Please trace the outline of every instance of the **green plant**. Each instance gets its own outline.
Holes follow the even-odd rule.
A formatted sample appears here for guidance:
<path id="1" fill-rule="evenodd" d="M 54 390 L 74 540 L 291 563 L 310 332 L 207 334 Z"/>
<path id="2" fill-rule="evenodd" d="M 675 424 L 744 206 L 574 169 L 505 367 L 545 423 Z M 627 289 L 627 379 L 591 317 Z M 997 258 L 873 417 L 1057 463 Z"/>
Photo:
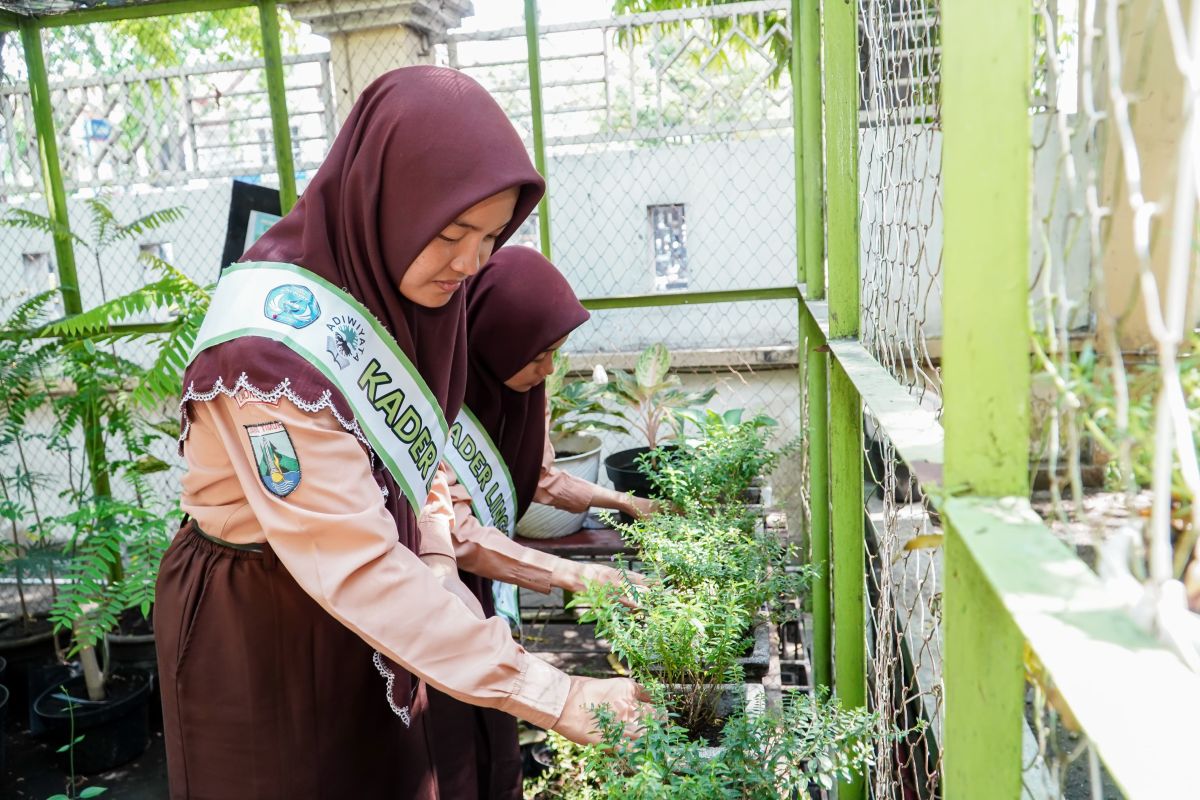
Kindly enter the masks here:
<path id="1" fill-rule="evenodd" d="M 52 795 L 48 800 L 87 800 L 98 796 L 108 791 L 106 787 L 95 786 L 87 787 L 76 794 L 77 779 L 76 781 L 74 753 L 76 746 L 84 739 L 84 735 L 75 736 L 75 723 L 74 710 L 77 703 L 64 686 L 59 685 L 59 690 L 66 703 L 69 717 L 69 737 L 68 742 L 57 749 L 57 753 L 68 753 L 69 768 L 67 782 L 68 793 Z"/>
<path id="2" fill-rule="evenodd" d="M 781 598 L 793 599 L 806 593 L 816 570 L 809 565 L 793 572 L 785 568 L 797 559 L 793 547 L 785 544 L 771 531 L 744 528 L 741 517 L 727 509 L 702 509 L 683 515 L 659 513 L 620 527 L 622 538 L 636 546 L 645 570 L 677 591 L 690 590 L 708 583 L 720 585 L 724 593 L 751 614 Z"/>
<path id="3" fill-rule="evenodd" d="M 584 608 L 581 621 L 595 623 L 597 637 L 606 641 L 613 653 L 627 665 L 632 675 L 643 683 L 659 685 L 669 709 L 679 715 L 685 727 L 699 735 L 716 721 L 715 701 L 721 684 L 741 682 L 741 670 L 738 660 L 746 651 L 753 612 L 742 605 L 739 593 L 710 580 L 681 591 L 654 581 L 647 587 L 591 584 L 570 603 Z M 632 609 L 620 602 L 627 593 L 636 597 L 637 607 Z"/>
<path id="4" fill-rule="evenodd" d="M 670 355 L 665 345 L 659 343 L 649 347 L 639 355 L 633 374 L 613 369 L 611 379 L 602 389 L 609 415 L 619 419 L 626 426 L 641 433 L 650 448 L 658 447 L 663 427 L 670 428 L 675 438 L 681 433 L 688 411 L 705 404 L 715 395 L 715 388 L 698 391 L 682 390 L 679 376 L 670 373 Z"/>
<path id="5" fill-rule="evenodd" d="M 49 476 L 31 470 L 27 450 L 27 421 L 29 414 L 44 404 L 48 395 L 41 376 L 52 349 L 33 335 L 45 322 L 46 308 L 54 298 L 54 292 L 46 292 L 22 301 L 7 318 L 4 327 L 10 335 L 0 338 L 0 385 L 4 390 L 0 405 L 0 448 L 6 467 L 0 474 L 0 516 L 7 530 L 7 539 L 0 542 L 0 556 L 4 557 L 3 568 L 14 576 L 20 611 L 22 628 L 28 631 L 33 618 L 25 593 L 26 577 L 48 577 L 52 594 L 55 589 L 55 567 L 51 552 L 34 541 L 22 540 L 30 527 L 27 522 L 31 517 L 35 527 L 41 523 L 42 516 L 37 497 L 38 489 L 47 485 Z"/>
<path id="6" fill-rule="evenodd" d="M 161 275 L 159 280 L 39 331 L 39 335 L 56 337 L 37 366 L 37 381 L 54 420 L 46 445 L 60 459 L 54 480 L 73 509 L 67 513 L 37 520 L 33 528 L 41 541 L 65 541 L 69 562 L 66 585 L 55 599 L 50 618 L 58 629 L 73 632 L 73 653 L 80 655 L 91 700 L 104 699 L 108 665 L 102 667 L 94 651 L 127 608 L 149 614 L 159 560 L 169 541 L 169 530 L 178 507 L 158 503 L 146 477 L 170 467 L 153 453 L 153 444 L 163 436 L 163 428 L 145 419 L 144 408 L 159 408 L 164 400 L 177 398 L 187 354 L 207 308 L 209 292 L 160 259 L 145 254 L 142 259 Z M 119 242 L 128 241 L 182 218 L 180 208 L 161 209 L 123 224 L 101 198 L 89 201 L 91 244 L 72 234 L 75 244 L 94 255 L 103 293 L 103 254 Z M 178 315 L 172 330 L 159 339 L 154 361 L 148 369 L 120 354 L 117 341 L 150 341 L 148 333 L 114 329 L 115 324 L 156 308 L 168 308 Z M 49 218 L 23 211 L 9 213 L 3 224 L 51 233 L 58 228 Z M 110 480 L 113 474 L 123 479 L 121 495 L 114 492 Z M 12 432 L 17 442 L 25 435 L 18 424 Z M 77 443 L 82 431 L 85 448 L 80 454 Z"/>
<path id="7" fill-rule="evenodd" d="M 550 411 L 551 423 L 550 428 L 552 435 L 563 437 L 597 431 L 628 432 L 624 426 L 610 422 L 606 417 L 608 412 L 604 406 L 601 387 L 593 381 L 567 380 L 570 369 L 569 357 L 559 351 L 555 351 L 553 356 L 554 370 L 546 379 L 546 393 Z"/>
<path id="8" fill-rule="evenodd" d="M 706 751 L 673 720 L 646 718 L 644 735 L 633 743 L 623 739 L 621 729 L 607 709 L 597 709 L 598 723 L 604 738 L 600 744 L 580 747 L 552 733 L 549 742 L 555 764 L 547 774 L 526 784 L 525 797 L 540 800 L 773 800 L 796 797 L 811 786 L 830 787 L 836 782 L 864 772 L 871 764 L 877 747 L 902 735 L 898 730 L 884 730 L 878 716 L 859 709 L 843 709 L 836 700 L 789 693 L 776 709 L 745 708 L 729 717 L 722 732 L 719 751 Z"/>
<path id="9" fill-rule="evenodd" d="M 686 442 L 674 451 L 655 450 L 640 457 L 639 466 L 650 478 L 660 497 L 679 508 L 727 506 L 742 503 L 748 490 L 757 479 L 771 471 L 783 456 L 798 447 L 798 439 L 776 450 L 768 446 L 774 432 L 774 421 L 761 415 L 742 422 L 740 410 L 719 414 L 710 410 L 701 416 L 694 416 L 702 434 L 700 439 Z"/>

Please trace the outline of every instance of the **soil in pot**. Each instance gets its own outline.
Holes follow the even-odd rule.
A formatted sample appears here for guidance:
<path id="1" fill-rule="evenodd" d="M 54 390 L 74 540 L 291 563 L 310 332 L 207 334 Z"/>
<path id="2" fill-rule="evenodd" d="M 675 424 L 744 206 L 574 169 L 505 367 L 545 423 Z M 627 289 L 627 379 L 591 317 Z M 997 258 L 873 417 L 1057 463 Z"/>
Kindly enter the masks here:
<path id="1" fill-rule="evenodd" d="M 87 774 L 105 771 L 132 760 L 144 752 L 149 744 L 148 706 L 151 684 L 149 676 L 136 671 L 114 673 L 109 677 L 106 688 L 107 698 L 99 702 L 88 700 L 83 678 L 78 677 L 44 691 L 35 702 L 35 711 L 55 740 L 55 747 L 69 742 L 73 714 L 75 735 L 84 737 L 74 747 L 74 765 L 77 772 Z M 68 753 L 63 753 L 63 767 L 67 767 Z"/>

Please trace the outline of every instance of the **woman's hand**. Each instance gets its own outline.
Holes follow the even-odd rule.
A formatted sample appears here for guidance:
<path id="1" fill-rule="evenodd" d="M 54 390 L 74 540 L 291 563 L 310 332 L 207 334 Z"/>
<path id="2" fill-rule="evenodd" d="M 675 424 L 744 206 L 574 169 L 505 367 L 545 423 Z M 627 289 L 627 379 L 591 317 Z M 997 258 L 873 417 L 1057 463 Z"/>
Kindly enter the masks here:
<path id="1" fill-rule="evenodd" d="M 627 494 L 625 505 L 621 510 L 628 514 L 636 519 L 640 519 L 651 515 L 660 510 L 660 504 L 656 501 Z"/>
<path id="2" fill-rule="evenodd" d="M 643 688 L 633 681 L 625 678 L 601 679 L 572 676 L 570 690 L 562 714 L 551 729 L 577 744 L 592 744 L 600 742 L 602 738 L 595 721 L 594 708 L 605 705 L 617 721 L 623 724 L 625 737 L 632 739 L 640 738 L 644 730 L 642 722 L 645 718 L 654 714 L 654 707 L 649 704 L 650 697 Z"/>
<path id="3" fill-rule="evenodd" d="M 560 588 L 575 592 L 582 591 L 589 582 L 615 586 L 621 589 L 623 593 L 619 599 L 626 607 L 638 608 L 637 600 L 628 593 L 629 584 L 636 586 L 647 586 L 646 578 L 639 573 L 629 570 L 624 571 L 600 564 L 572 562 L 565 562 L 571 566 L 564 570 L 564 580 Z"/>

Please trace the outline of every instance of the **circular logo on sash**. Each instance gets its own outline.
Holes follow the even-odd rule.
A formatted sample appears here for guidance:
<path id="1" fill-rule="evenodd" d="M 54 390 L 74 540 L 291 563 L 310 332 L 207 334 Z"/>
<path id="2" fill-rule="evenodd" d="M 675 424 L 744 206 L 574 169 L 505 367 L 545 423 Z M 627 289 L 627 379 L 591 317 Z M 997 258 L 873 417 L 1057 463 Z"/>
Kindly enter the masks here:
<path id="1" fill-rule="evenodd" d="M 297 329 L 302 329 L 314 322 L 320 315 L 320 307 L 311 290 L 307 286 L 292 284 L 285 284 L 272 289 L 267 295 L 264 305 L 264 314 L 268 319 L 285 324 Z"/>
<path id="2" fill-rule="evenodd" d="M 326 327 L 330 332 L 326 342 L 326 348 L 340 369 L 347 367 L 351 360 L 358 362 L 366 343 L 366 332 L 362 323 L 357 319 L 351 316 L 344 316 L 334 315 Z"/>

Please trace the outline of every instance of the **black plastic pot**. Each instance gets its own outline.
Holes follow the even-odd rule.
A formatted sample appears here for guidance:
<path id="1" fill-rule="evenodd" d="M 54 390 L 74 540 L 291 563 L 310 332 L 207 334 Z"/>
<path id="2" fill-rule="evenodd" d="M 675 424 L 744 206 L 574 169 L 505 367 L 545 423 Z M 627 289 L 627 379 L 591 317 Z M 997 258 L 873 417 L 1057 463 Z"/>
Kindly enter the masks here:
<path id="1" fill-rule="evenodd" d="M 13 620 L 0 630 L 0 657 L 6 661 L 4 684 L 9 690 L 9 707 L 15 709 L 14 713 L 20 718 L 28 707 L 32 695 L 29 691 L 29 677 L 32 672 L 55 662 L 54 637 L 51 624 L 46 620 L 37 618 L 30 629 L 21 628 L 19 622 Z"/>
<path id="2" fill-rule="evenodd" d="M 639 469 L 637 462 L 638 458 L 644 454 L 650 452 L 651 448 L 645 447 L 638 447 L 612 453 L 604 459 L 605 469 L 615 489 L 619 492 L 628 492 L 640 497 L 651 498 L 652 485 L 649 478 Z"/>
<path id="3" fill-rule="evenodd" d="M 74 766 L 77 773 L 90 774 L 105 771 L 130 761 L 143 753 L 149 745 L 148 702 L 151 688 L 150 677 L 141 671 L 112 673 L 107 684 L 108 699 L 97 702 L 88 700 L 83 677 L 78 677 L 43 692 L 35 702 L 35 712 L 59 745 L 69 742 L 73 714 L 75 736 L 84 736 L 74 747 Z M 69 754 L 64 752 L 61 757 L 65 768 Z M 71 699 L 63 695 L 64 688 Z"/>
<path id="4" fill-rule="evenodd" d="M 157 672 L 157 664 L 154 633 L 129 635 L 113 633 L 107 635 L 108 655 L 110 668 L 116 671 L 140 670 L 146 672 Z"/>
<path id="5" fill-rule="evenodd" d="M 5 744 L 5 737 L 3 733 L 7 719 L 7 709 L 9 701 L 9 690 L 4 686 L 0 684 L 0 782 L 5 774 L 6 763 Z"/>

